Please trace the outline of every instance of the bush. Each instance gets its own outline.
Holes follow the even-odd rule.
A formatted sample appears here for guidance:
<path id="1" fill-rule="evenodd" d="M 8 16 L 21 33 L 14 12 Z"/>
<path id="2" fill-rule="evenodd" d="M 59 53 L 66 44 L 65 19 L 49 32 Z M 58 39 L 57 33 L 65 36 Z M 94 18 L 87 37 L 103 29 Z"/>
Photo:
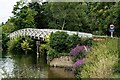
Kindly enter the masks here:
<path id="1" fill-rule="evenodd" d="M 8 36 L 7 38 L 8 34 L 3 32 L 2 35 L 2 46 L 3 50 L 7 50 L 8 46 L 7 47 L 7 43 L 9 40 Z"/>
<path id="2" fill-rule="evenodd" d="M 21 49 L 22 38 L 20 37 L 18 37 L 13 40 L 8 41 L 7 46 L 8 44 L 8 51 L 12 53 L 16 53 L 23 52 L 22 47 Z"/>
<path id="3" fill-rule="evenodd" d="M 93 43 L 93 39 L 91 38 L 81 38 L 81 45 L 92 46 Z"/>
<path id="4" fill-rule="evenodd" d="M 53 33 L 50 38 L 50 47 L 56 50 L 56 51 L 60 53 L 63 52 L 68 52 L 68 46 L 66 44 L 66 40 L 69 35 L 65 32 L 61 32 L 57 31 L 58 32 Z"/>
<path id="5" fill-rule="evenodd" d="M 34 41 L 30 38 L 27 36 L 24 38 L 20 37 L 14 38 L 16 39 L 11 40 L 7 43 L 8 47 L 8 51 L 12 53 L 26 53 L 26 54 L 30 52 L 31 53 L 32 53 L 36 52 L 36 48 L 35 41 Z"/>
<path id="6" fill-rule="evenodd" d="M 76 60 L 82 59 L 85 58 L 86 54 L 86 53 L 88 50 L 88 46 L 78 46 L 78 44 L 75 48 L 71 49 L 70 54 L 71 55 L 73 56 L 73 61 L 76 62 Z"/>
<path id="7" fill-rule="evenodd" d="M 74 34 L 75 35 L 71 35 L 67 37 L 66 44 L 68 46 L 68 50 L 69 49 L 76 46 L 78 44 L 80 44 L 80 37 L 79 36 Z"/>
<path id="8" fill-rule="evenodd" d="M 73 34 L 75 35 L 71 35 L 69 36 L 66 32 L 62 32 L 58 31 L 54 33 L 52 33 L 52 34 L 45 37 L 44 38 L 46 42 L 46 44 L 42 44 L 40 47 L 40 52 L 42 53 L 46 52 L 44 51 L 46 50 L 48 56 L 52 56 L 57 57 L 61 55 L 69 55 L 66 53 L 69 53 L 71 49 L 71 53 L 74 52 L 75 49 L 75 52 L 78 51 L 77 54 L 80 53 L 80 54 L 75 57 L 77 58 L 81 58 L 85 56 L 85 53 L 84 53 L 83 54 L 81 50 L 84 48 L 86 48 L 86 49 L 89 47 L 85 46 L 86 47 L 82 46 L 77 46 L 77 47 L 72 49 L 72 47 L 76 47 L 74 46 L 79 45 L 85 44 L 86 45 L 91 45 L 92 43 L 92 39 L 90 39 L 84 38 L 84 40 L 82 40 L 83 38 L 81 38 L 77 35 Z M 85 51 L 85 49 L 82 51 L 84 52 Z"/>

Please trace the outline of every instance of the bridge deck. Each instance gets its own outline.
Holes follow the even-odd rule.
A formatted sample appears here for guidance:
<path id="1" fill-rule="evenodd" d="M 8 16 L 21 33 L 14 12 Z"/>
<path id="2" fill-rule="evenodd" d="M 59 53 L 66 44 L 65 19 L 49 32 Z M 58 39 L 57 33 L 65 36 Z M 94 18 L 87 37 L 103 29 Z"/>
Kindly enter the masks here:
<path id="1" fill-rule="evenodd" d="M 27 36 L 33 37 L 38 39 L 43 38 L 47 35 L 53 33 L 57 32 L 55 31 L 60 31 L 67 32 L 69 35 L 78 34 L 79 37 L 93 37 L 93 35 L 89 33 L 80 32 L 72 31 L 63 30 L 51 29 L 40 29 L 28 28 L 24 28 L 26 29 L 21 29 L 13 32 L 8 35 L 9 38 L 10 36 L 10 39 L 13 39 L 18 36 L 24 36 L 29 35 Z"/>

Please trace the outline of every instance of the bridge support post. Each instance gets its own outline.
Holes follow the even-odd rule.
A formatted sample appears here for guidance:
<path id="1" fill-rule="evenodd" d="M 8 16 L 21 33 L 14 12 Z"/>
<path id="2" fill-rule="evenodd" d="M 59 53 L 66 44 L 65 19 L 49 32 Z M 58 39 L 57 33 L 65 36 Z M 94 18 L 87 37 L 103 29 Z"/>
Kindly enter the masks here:
<path id="1" fill-rule="evenodd" d="M 36 41 L 37 49 L 37 60 L 38 62 L 39 54 L 39 49 L 40 41 Z"/>

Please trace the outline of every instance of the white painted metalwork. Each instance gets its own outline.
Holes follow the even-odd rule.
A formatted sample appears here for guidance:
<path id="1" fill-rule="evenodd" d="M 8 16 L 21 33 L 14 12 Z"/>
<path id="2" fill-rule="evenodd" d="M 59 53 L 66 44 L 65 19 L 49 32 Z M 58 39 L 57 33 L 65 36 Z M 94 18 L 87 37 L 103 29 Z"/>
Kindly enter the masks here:
<path id="1" fill-rule="evenodd" d="M 34 38 L 40 40 L 38 39 L 43 38 L 49 34 L 54 33 L 57 31 L 60 31 L 67 32 L 69 35 L 78 34 L 79 37 L 92 37 L 94 36 L 90 33 L 79 32 L 73 31 L 62 30 L 52 29 L 42 29 L 28 28 L 24 28 L 26 29 L 21 29 L 13 32 L 8 35 L 9 38 L 12 39 L 16 38 L 18 36 L 26 36 L 27 35 Z"/>

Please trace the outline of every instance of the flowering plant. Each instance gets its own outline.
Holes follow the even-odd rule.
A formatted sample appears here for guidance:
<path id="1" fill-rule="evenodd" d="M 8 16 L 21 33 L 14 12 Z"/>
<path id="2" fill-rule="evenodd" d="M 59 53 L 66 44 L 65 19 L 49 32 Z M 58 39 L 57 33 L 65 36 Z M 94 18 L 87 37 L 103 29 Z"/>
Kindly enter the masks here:
<path id="1" fill-rule="evenodd" d="M 81 60 L 77 60 L 73 65 L 73 68 L 75 68 L 82 64 L 84 64 L 85 61 L 83 59 L 79 59 Z"/>
<path id="2" fill-rule="evenodd" d="M 81 52 L 85 52 L 88 51 L 88 46 L 78 46 L 78 45 L 70 51 L 70 53 L 72 56 L 76 56 L 77 55 Z"/>

